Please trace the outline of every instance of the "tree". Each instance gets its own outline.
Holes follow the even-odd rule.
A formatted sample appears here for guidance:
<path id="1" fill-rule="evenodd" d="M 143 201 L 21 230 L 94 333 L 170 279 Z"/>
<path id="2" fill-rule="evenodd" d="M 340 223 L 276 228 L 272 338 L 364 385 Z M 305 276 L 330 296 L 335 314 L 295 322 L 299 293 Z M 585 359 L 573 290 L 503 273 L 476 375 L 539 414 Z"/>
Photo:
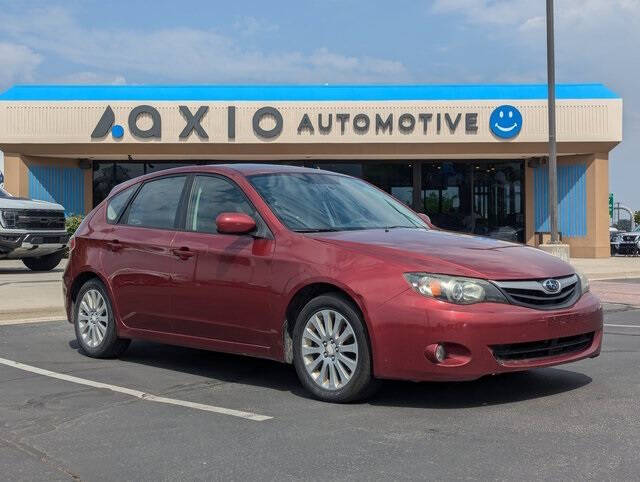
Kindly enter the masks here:
<path id="1" fill-rule="evenodd" d="M 636 225 L 639 225 L 640 223 L 640 210 L 634 212 L 634 221 Z"/>

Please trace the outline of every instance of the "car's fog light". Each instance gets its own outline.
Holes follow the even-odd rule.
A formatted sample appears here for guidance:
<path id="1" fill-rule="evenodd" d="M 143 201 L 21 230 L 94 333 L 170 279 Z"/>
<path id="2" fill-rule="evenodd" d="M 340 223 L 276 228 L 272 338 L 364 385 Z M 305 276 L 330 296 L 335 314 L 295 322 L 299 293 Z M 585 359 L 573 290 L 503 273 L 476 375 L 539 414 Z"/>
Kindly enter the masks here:
<path id="1" fill-rule="evenodd" d="M 444 361 L 446 357 L 446 351 L 444 345 L 438 344 L 436 347 L 434 355 L 435 355 L 436 361 L 440 363 Z"/>
<path id="2" fill-rule="evenodd" d="M 448 355 L 449 356 L 448 350 L 445 347 L 445 343 L 435 343 L 426 347 L 424 353 L 426 358 L 433 363 L 440 364 L 444 362 L 445 363 L 449 361 Z"/>

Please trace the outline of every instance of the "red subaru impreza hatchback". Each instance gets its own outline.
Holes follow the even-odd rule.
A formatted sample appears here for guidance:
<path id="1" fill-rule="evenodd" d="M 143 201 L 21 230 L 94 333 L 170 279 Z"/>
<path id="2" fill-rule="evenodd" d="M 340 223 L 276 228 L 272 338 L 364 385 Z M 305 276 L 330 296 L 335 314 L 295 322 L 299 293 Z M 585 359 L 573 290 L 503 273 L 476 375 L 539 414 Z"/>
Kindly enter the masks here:
<path id="1" fill-rule="evenodd" d="M 248 165 L 188 166 L 136 178 L 120 185 L 87 216 L 72 239 L 69 261 L 64 276 L 66 311 L 83 352 L 94 358 L 120 355 L 134 338 L 273 359 L 293 364 L 302 383 L 315 397 L 336 403 L 361 399 L 371 393 L 378 379 L 433 380 L 470 380 L 486 375 L 560 364 L 599 355 L 602 337 L 603 317 L 599 300 L 589 292 L 588 281 L 566 263 L 532 247 L 436 230 L 428 221 L 388 195 L 358 178 L 295 166 Z"/>

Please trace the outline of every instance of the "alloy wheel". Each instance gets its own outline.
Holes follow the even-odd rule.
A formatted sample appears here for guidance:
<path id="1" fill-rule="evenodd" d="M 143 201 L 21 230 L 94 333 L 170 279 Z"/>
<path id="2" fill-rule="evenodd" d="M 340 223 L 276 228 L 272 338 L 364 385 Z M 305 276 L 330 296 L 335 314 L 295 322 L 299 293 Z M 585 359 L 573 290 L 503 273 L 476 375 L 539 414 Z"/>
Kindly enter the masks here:
<path id="1" fill-rule="evenodd" d="M 323 389 L 335 391 L 347 385 L 354 375 L 358 364 L 358 345 L 353 328 L 345 316 L 333 309 L 325 309 L 317 312 L 307 320 L 301 339 L 301 352 L 305 368 L 314 383 Z"/>
<path id="2" fill-rule="evenodd" d="M 97 289 L 89 289 L 84 295 L 80 303 L 78 314 L 78 328 L 83 341 L 88 347 L 94 348 L 100 345 L 104 339 L 107 331 L 108 321 L 108 309 L 107 304 L 102 294 Z"/>

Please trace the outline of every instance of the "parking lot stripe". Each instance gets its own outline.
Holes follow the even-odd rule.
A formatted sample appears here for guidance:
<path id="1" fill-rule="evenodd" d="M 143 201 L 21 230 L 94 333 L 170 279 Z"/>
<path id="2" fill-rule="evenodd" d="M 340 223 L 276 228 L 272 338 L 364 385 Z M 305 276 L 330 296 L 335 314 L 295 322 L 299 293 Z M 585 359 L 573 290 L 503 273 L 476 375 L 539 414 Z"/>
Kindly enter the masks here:
<path id="1" fill-rule="evenodd" d="M 142 400 L 180 406 L 191 408 L 203 411 L 232 416 L 254 421 L 265 421 L 273 418 L 273 417 L 242 411 L 198 403 L 158 396 L 144 392 L 127 388 L 85 379 L 73 376 L 55 372 L 21 363 L 16 361 L 0 358 L 0 364 L 8 366 L 25 371 L 53 378 L 91 387 L 110 390 L 114 392 L 125 394 Z"/>
<path id="2" fill-rule="evenodd" d="M 640 328 L 640 325 L 633 325 L 615 324 L 606 324 L 605 322 L 604 326 L 607 327 L 626 328 Z"/>

